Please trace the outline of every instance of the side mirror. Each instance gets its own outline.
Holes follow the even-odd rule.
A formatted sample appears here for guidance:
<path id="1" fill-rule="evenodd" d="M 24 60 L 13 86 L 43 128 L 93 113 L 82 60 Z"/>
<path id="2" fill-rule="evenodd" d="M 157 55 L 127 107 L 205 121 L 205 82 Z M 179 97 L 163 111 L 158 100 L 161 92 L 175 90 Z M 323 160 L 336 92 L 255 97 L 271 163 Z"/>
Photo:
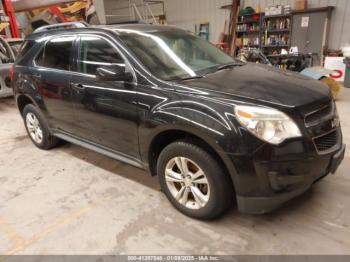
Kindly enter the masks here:
<path id="1" fill-rule="evenodd" d="M 108 66 L 98 67 L 96 70 L 96 75 L 98 80 L 105 81 L 118 81 L 131 82 L 133 78 L 132 74 L 129 72 L 125 72 L 125 67 L 116 65 L 112 66 Z"/>

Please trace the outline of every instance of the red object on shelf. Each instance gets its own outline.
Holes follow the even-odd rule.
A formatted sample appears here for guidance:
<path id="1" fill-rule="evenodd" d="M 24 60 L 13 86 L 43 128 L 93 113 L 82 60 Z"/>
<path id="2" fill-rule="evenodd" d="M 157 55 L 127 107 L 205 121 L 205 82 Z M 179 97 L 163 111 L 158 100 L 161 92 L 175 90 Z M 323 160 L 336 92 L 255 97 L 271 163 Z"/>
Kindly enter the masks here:
<path id="1" fill-rule="evenodd" d="M 20 38 L 21 36 L 18 27 L 17 23 L 16 18 L 15 12 L 12 4 L 12 0 L 3 0 L 3 5 L 6 13 L 9 18 L 9 19 L 11 34 L 13 38 Z"/>
<path id="2" fill-rule="evenodd" d="M 258 21 L 260 19 L 260 15 L 258 14 L 256 14 L 252 16 L 252 20 Z"/>

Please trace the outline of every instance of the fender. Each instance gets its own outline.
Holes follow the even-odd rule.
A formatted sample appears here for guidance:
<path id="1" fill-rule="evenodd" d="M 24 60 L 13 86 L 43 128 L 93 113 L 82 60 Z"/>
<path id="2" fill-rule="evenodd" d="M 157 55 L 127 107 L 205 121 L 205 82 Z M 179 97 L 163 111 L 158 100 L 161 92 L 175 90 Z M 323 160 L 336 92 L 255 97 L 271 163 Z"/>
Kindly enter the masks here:
<path id="1" fill-rule="evenodd" d="M 169 131 L 178 131 L 186 133 L 193 136 L 197 137 L 202 140 L 211 147 L 211 148 L 221 159 L 224 163 L 231 177 L 235 186 L 239 184 L 237 172 L 235 167 L 232 162 L 227 155 L 218 144 L 216 141 L 206 134 L 193 127 L 189 126 L 186 127 L 184 126 L 179 127 L 178 125 L 166 125 L 168 126 L 163 126 L 156 131 L 152 139 L 148 141 L 148 145 L 145 147 L 149 148 L 157 137 L 162 134 Z M 145 149 L 143 156 L 142 154 L 142 159 L 148 159 L 148 153 Z M 146 168 L 149 168 L 148 163 L 145 163 Z"/>
<path id="2" fill-rule="evenodd" d="M 22 99 L 22 97 L 25 99 L 31 100 L 29 101 L 37 107 L 39 107 L 39 105 L 36 100 L 32 98 L 33 97 L 29 95 L 24 93 L 15 93 L 15 100 L 17 108 L 20 110 L 19 99 Z"/>
<path id="3" fill-rule="evenodd" d="M 28 69 L 24 66 L 18 66 L 17 64 L 17 68 L 19 68 L 24 71 L 20 73 L 19 74 L 17 70 L 16 69 L 14 79 L 17 81 L 14 81 L 12 85 L 16 99 L 16 104 L 18 99 L 21 95 L 22 95 L 31 100 L 34 105 L 35 105 L 45 112 L 46 108 L 41 94 L 38 92 L 36 84 L 34 83 L 35 79 L 35 76 L 27 76 L 30 75 L 30 70 Z"/>
<path id="4" fill-rule="evenodd" d="M 45 92 L 41 87 L 40 83 L 37 83 L 39 80 L 35 74 L 29 68 L 22 66 L 18 66 L 22 71 L 15 71 L 15 75 L 14 77 L 15 81 L 13 81 L 13 88 L 16 99 L 17 106 L 20 109 L 18 102 L 21 96 L 23 96 L 31 101 L 31 103 L 38 107 L 45 117 L 48 125 L 51 129 L 53 127 L 51 118 L 48 113 L 48 112 L 43 95 Z"/>
<path id="5" fill-rule="evenodd" d="M 146 113 L 144 110 L 141 117 L 141 121 L 139 129 L 139 142 L 141 157 L 148 169 L 149 151 L 154 141 L 161 135 L 171 131 L 179 131 L 197 137 L 202 140 L 211 147 L 224 163 L 232 178 L 234 184 L 237 184 L 237 172 L 232 162 L 227 154 L 229 148 L 239 144 L 240 136 L 225 113 L 228 109 L 227 105 L 222 105 L 222 111 L 214 110 L 210 103 L 217 103 L 213 101 L 208 101 L 202 102 L 202 98 L 166 103 L 167 99 L 162 99 L 163 103 L 156 104 L 152 109 L 148 111 L 148 115 L 144 116 Z M 166 95 L 171 95 L 171 91 Z M 218 108 L 217 104 L 214 108 Z"/>

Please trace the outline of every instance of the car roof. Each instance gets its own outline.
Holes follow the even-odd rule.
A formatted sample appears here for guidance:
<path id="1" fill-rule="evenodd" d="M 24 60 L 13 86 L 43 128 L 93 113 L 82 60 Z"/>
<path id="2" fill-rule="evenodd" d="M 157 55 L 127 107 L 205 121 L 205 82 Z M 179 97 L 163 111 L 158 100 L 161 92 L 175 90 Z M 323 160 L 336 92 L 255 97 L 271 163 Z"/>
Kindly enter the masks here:
<path id="1" fill-rule="evenodd" d="M 70 28 L 56 29 L 38 32 L 36 34 L 35 32 L 27 36 L 25 40 L 36 40 L 44 37 L 51 36 L 60 35 L 66 33 L 79 33 L 92 31 L 99 32 L 109 30 L 107 31 L 112 31 L 118 34 L 119 29 L 121 31 L 126 29 L 131 30 L 142 32 L 153 32 L 181 30 L 185 30 L 178 27 L 172 26 L 157 25 L 145 24 L 137 24 L 134 23 L 130 24 L 124 24 L 102 25 L 91 25 L 87 27 L 79 28 Z"/>
<path id="2" fill-rule="evenodd" d="M 93 26 L 90 28 L 99 28 L 110 29 L 115 31 L 128 29 L 129 30 L 133 30 L 141 32 L 145 32 L 164 31 L 169 31 L 173 30 L 180 29 L 179 27 L 171 26 L 158 25 L 146 24 L 138 24 L 132 23 L 134 24 L 121 24 L 107 25 Z"/>

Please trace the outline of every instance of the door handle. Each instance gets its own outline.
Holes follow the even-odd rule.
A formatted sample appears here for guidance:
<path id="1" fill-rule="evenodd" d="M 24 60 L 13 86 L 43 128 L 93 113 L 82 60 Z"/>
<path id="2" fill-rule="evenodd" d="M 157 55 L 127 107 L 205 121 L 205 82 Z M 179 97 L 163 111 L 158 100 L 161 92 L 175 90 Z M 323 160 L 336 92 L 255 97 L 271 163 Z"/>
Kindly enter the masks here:
<path id="1" fill-rule="evenodd" d="M 85 89 L 83 85 L 79 83 L 71 83 L 71 87 L 72 87 L 76 89 L 82 90 Z"/>
<path id="2" fill-rule="evenodd" d="M 42 75 L 40 73 L 36 73 L 32 75 L 34 76 L 33 77 L 37 79 L 41 79 Z"/>

